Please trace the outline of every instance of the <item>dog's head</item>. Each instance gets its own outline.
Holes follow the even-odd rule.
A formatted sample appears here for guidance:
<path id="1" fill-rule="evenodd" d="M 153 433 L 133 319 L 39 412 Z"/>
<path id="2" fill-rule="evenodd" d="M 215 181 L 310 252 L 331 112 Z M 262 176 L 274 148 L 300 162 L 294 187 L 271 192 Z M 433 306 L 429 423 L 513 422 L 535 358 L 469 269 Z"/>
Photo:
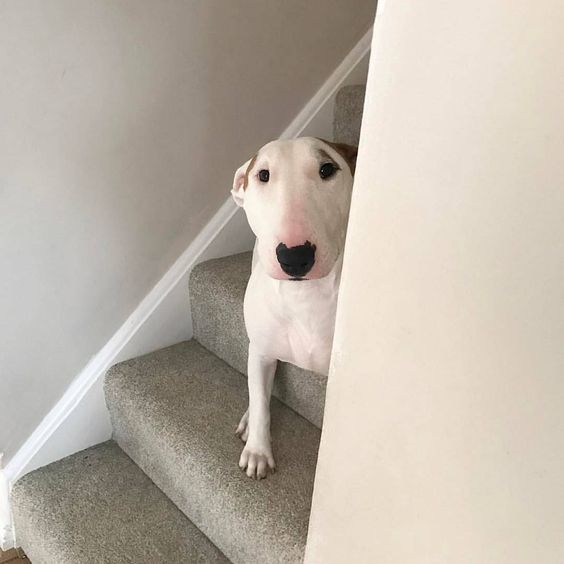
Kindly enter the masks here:
<path id="1" fill-rule="evenodd" d="M 304 137 L 299 139 L 274 141 L 261 148 L 255 156 L 241 166 L 235 173 L 232 194 L 236 203 L 244 208 L 250 225 L 257 238 L 259 259 L 267 272 L 272 278 L 284 280 L 319 279 L 329 274 L 342 252 L 345 240 L 357 151 L 355 147 L 328 142 L 317 138 Z"/>

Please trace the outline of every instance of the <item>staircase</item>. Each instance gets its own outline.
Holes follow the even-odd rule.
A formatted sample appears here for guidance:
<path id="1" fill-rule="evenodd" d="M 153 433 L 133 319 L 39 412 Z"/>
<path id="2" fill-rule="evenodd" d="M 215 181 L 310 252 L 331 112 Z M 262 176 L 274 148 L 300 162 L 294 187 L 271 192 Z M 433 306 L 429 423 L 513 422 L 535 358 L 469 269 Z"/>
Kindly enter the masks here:
<path id="1" fill-rule="evenodd" d="M 284 363 L 279 366 L 272 401 L 272 437 L 278 472 L 261 481 L 250 480 L 237 466 L 243 445 L 233 432 L 247 405 L 246 373 L 247 339 L 243 318 L 243 297 L 251 266 L 250 252 L 202 263 L 194 269 L 189 280 L 195 339 L 113 366 L 105 377 L 105 395 L 113 426 L 113 440 L 88 449 L 26 475 L 16 483 L 11 495 L 18 542 L 34 564 L 166 564 L 221 563 L 253 564 L 296 563 L 303 560 L 323 412 L 326 378 Z M 364 86 L 343 87 L 337 96 L 334 125 L 336 141 L 358 143 Z"/>

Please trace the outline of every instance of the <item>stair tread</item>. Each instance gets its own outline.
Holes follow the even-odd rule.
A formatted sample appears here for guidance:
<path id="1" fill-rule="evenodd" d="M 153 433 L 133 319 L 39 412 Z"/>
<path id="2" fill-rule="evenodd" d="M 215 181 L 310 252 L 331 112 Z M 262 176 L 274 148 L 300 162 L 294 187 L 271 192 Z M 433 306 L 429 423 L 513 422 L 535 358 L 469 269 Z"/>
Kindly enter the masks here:
<path id="1" fill-rule="evenodd" d="M 18 540 L 33 564 L 113 564 L 117 562 L 134 564 L 177 563 L 229 563 L 227 559 L 151 481 L 112 440 L 83 451 L 27 474 L 14 485 L 12 496 Z"/>
<path id="2" fill-rule="evenodd" d="M 246 378 L 194 341 L 188 341 L 114 366 L 106 375 L 105 390 L 117 442 L 190 519 L 235 563 L 302 562 L 305 545 L 320 433 L 316 427 L 274 398 L 271 405 L 273 445 L 278 471 L 263 481 L 250 480 L 237 466 L 243 444 L 233 432 L 247 405 Z"/>
<path id="3" fill-rule="evenodd" d="M 190 277 L 190 296 L 195 339 L 205 347 L 240 372 L 246 373 L 247 367 L 248 339 L 243 316 L 243 303 L 245 292 L 251 269 L 252 253 L 248 252 L 208 261 L 198 264 L 193 270 Z M 279 363 L 273 393 L 279 399 L 315 425 L 320 428 L 322 424 L 327 377 L 323 375 L 308 371 L 287 363 Z"/>

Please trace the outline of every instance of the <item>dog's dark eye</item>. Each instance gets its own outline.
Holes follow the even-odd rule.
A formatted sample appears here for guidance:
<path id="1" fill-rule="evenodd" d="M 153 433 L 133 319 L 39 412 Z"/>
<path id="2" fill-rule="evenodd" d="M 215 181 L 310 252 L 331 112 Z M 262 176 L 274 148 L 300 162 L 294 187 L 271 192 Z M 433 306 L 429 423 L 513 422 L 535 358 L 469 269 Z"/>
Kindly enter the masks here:
<path id="1" fill-rule="evenodd" d="M 335 164 L 331 163 L 326 163 L 321 166 L 319 170 L 319 174 L 322 179 L 325 179 L 329 178 L 335 174 L 335 173 L 338 169 Z"/>
<path id="2" fill-rule="evenodd" d="M 259 171 L 258 176 L 260 181 L 264 183 L 268 182 L 269 180 L 269 171 L 265 169 L 263 169 Z"/>

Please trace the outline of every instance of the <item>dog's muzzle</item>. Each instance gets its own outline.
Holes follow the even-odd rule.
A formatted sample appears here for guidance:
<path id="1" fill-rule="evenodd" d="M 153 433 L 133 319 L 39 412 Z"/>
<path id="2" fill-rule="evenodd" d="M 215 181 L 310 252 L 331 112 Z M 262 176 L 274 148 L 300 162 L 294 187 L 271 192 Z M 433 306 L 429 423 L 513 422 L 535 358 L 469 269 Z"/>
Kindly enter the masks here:
<path id="1" fill-rule="evenodd" d="M 315 256 L 316 246 L 307 241 L 302 245 L 288 248 L 285 244 L 281 243 L 276 247 L 276 253 L 277 259 L 283 271 L 290 276 L 296 278 L 301 278 L 307 274 L 312 268 L 315 262 Z"/>

